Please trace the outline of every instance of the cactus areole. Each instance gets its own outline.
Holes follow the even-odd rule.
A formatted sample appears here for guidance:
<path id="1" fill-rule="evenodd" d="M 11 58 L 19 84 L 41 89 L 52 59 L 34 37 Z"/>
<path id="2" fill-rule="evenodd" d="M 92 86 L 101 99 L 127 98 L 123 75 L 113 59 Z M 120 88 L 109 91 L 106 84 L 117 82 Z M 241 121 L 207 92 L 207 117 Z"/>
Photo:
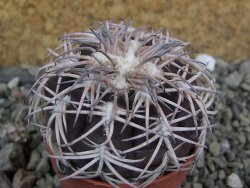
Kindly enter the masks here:
<path id="1" fill-rule="evenodd" d="M 48 49 L 49 53 L 46 59 L 46 64 L 37 71 L 36 81 L 31 90 L 31 95 L 29 116 L 32 123 L 40 127 L 41 132 L 47 144 L 53 153 L 50 157 L 56 159 L 58 168 L 64 179 L 75 178 L 90 178 L 107 182 L 113 186 L 120 184 L 126 184 L 131 187 L 145 187 L 160 176 L 173 171 L 185 170 L 190 167 L 184 162 L 191 158 L 197 159 L 204 149 L 206 136 L 213 126 L 210 122 L 212 117 L 215 113 L 213 109 L 214 103 L 217 94 L 213 80 L 203 64 L 189 57 L 187 48 L 191 44 L 171 37 L 164 29 L 156 32 L 140 28 L 133 28 L 130 23 L 122 22 L 118 24 L 107 21 L 99 24 L 96 28 L 81 32 L 65 34 L 61 37 L 62 44 L 54 50 Z"/>

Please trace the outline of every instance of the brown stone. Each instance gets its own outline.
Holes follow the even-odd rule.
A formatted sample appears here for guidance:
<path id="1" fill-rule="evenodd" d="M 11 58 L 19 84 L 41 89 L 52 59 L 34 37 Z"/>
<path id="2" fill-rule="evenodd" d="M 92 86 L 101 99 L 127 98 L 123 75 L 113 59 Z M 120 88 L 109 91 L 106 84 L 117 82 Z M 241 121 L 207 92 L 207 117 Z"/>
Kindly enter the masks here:
<path id="1" fill-rule="evenodd" d="M 7 176 L 4 172 L 0 171 L 0 187 L 3 188 L 11 188 L 11 183 Z"/>
<path id="2" fill-rule="evenodd" d="M 22 169 L 19 169 L 14 176 L 12 185 L 13 187 L 14 188 L 32 188 L 32 186 L 34 183 L 36 179 L 36 176 L 32 175 L 31 173 L 26 171 Z"/>

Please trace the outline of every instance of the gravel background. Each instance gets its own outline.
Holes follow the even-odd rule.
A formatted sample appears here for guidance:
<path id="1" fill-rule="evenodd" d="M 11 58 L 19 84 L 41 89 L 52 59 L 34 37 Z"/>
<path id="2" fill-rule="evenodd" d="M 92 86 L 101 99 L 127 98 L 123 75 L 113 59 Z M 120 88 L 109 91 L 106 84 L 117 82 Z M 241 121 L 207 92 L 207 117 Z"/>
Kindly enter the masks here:
<path id="1" fill-rule="evenodd" d="M 196 166 L 183 184 L 182 188 L 216 188 L 233 187 L 237 188 L 244 187 L 250 187 L 250 104 L 250 61 L 239 61 L 229 64 L 221 60 L 217 60 L 215 71 L 212 73 L 216 79 L 217 87 L 221 92 L 220 101 L 218 106 L 217 125 L 209 139 L 208 147 L 204 155 L 198 162 Z M 3 188 L 45 188 L 59 187 L 60 183 L 53 172 L 43 145 L 42 140 L 35 127 L 27 125 L 26 117 L 28 109 L 28 105 L 24 103 L 25 96 L 34 81 L 33 77 L 37 67 L 23 66 L 0 69 L 0 187 Z"/>

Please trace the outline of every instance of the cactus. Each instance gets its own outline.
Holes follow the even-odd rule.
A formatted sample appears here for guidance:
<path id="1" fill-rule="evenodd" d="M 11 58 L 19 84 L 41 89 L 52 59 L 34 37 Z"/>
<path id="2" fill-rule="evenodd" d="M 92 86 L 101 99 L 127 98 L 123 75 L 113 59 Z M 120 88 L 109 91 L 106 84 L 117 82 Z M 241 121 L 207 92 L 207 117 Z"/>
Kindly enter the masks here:
<path id="1" fill-rule="evenodd" d="M 215 113 L 214 104 L 217 94 L 212 77 L 206 69 L 205 65 L 189 57 L 189 43 L 173 38 L 163 29 L 156 32 L 147 30 L 143 28 L 136 29 L 129 23 L 122 22 L 117 24 L 108 21 L 98 24 L 98 27 L 83 32 L 64 34 L 61 38 L 62 44 L 53 50 L 48 49 L 49 53 L 46 59 L 46 64 L 38 70 L 35 82 L 31 90 L 29 117 L 31 123 L 39 127 L 45 141 L 53 153 L 50 157 L 57 159 L 57 167 L 64 176 L 63 179 L 74 178 L 89 178 L 100 179 L 114 186 L 122 183 L 134 187 L 139 186 L 144 187 L 162 175 L 173 171 L 186 170 L 193 165 L 185 163 L 189 158 L 198 159 L 204 149 L 207 132 L 212 130 L 211 118 Z"/>

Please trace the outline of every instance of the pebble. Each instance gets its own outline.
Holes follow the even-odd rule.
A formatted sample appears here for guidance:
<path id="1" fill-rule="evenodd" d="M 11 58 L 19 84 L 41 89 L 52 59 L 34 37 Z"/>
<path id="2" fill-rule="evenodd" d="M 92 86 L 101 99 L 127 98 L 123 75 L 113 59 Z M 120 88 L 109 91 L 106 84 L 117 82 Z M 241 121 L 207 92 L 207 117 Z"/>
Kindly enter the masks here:
<path id="1" fill-rule="evenodd" d="M 222 157 L 213 157 L 212 159 L 214 163 L 218 166 L 223 169 L 226 167 L 226 162 L 224 158 Z"/>
<path id="2" fill-rule="evenodd" d="M 193 188 L 203 188 L 202 184 L 200 183 L 194 183 L 193 186 Z"/>
<path id="3" fill-rule="evenodd" d="M 219 179 L 223 180 L 226 176 L 225 172 L 223 171 L 225 170 L 220 170 L 218 175 Z"/>
<path id="4" fill-rule="evenodd" d="M 241 162 L 240 160 L 239 162 L 237 161 L 235 162 L 231 162 L 226 165 L 229 167 L 239 169 L 243 169 L 244 167 L 244 166 Z"/>
<path id="5" fill-rule="evenodd" d="M 231 73 L 230 75 L 225 78 L 225 83 L 231 88 L 235 89 L 239 87 L 241 82 L 243 79 L 243 75 L 235 71 L 236 72 Z"/>
<path id="6" fill-rule="evenodd" d="M 242 133 L 240 134 L 239 135 L 239 140 L 241 144 L 245 144 L 247 140 L 246 141 L 246 136 Z"/>
<path id="7" fill-rule="evenodd" d="M 59 187 L 57 188 L 61 187 L 59 186 L 61 185 L 57 175 L 55 175 L 53 179 L 53 184 L 55 188 Z"/>
<path id="8" fill-rule="evenodd" d="M 211 152 L 214 156 L 218 156 L 220 153 L 220 145 L 215 139 L 214 141 L 210 143 L 209 148 L 210 154 Z"/>
<path id="9" fill-rule="evenodd" d="M 1 70 L 0 71 L 0 82 L 5 83 L 9 83 L 13 78 L 18 77 L 19 79 L 19 84 L 23 84 L 24 83 L 29 85 L 34 82 L 34 77 L 29 74 L 28 71 L 20 67 L 11 67 L 9 68 L 5 68 Z"/>
<path id="10" fill-rule="evenodd" d="M 39 179 L 36 183 L 36 187 L 34 188 L 46 188 L 44 187 L 49 188 L 53 188 L 52 184 L 49 182 L 49 185 L 48 182 L 46 182 L 45 178 L 43 178 Z"/>
<path id="11" fill-rule="evenodd" d="M 227 108 L 223 111 L 224 113 L 222 114 L 226 116 L 224 117 L 227 117 L 228 120 L 231 120 L 233 117 L 233 113 L 231 109 Z"/>
<path id="12" fill-rule="evenodd" d="M 208 158 L 207 161 L 207 165 L 210 171 L 213 172 L 216 170 L 215 167 L 215 166 L 212 160 L 210 159 L 212 158 Z"/>
<path id="13" fill-rule="evenodd" d="M 24 167 L 26 163 L 25 161 L 25 157 L 21 145 L 14 143 L 10 143 L 6 145 L 0 150 L 0 169 L 7 172 L 12 172 L 20 168 Z"/>
<path id="14" fill-rule="evenodd" d="M 7 85 L 9 89 L 12 89 L 18 86 L 19 82 L 20 82 L 20 78 L 19 77 L 15 77 L 9 81 Z"/>
<path id="15" fill-rule="evenodd" d="M 246 158 L 248 159 L 243 159 L 244 168 L 247 169 L 248 167 L 250 171 L 250 158 Z"/>
<path id="16" fill-rule="evenodd" d="M 7 85 L 4 83 L 0 83 L 0 97 L 5 94 L 7 93 L 7 89 L 8 89 Z"/>
<path id="17" fill-rule="evenodd" d="M 197 162 L 197 167 L 202 168 L 200 167 L 204 167 L 204 154 L 202 154 L 199 158 Z"/>
<path id="18" fill-rule="evenodd" d="M 191 188 L 191 183 L 187 182 L 188 183 L 184 183 L 182 187 L 183 188 Z"/>
<path id="19" fill-rule="evenodd" d="M 219 69 L 227 69 L 227 68 L 229 65 L 230 64 L 225 61 L 221 59 L 216 59 L 216 67 L 220 67 L 218 68 L 217 69 L 221 68 Z"/>
<path id="20" fill-rule="evenodd" d="M 244 78 L 243 82 L 247 84 L 250 84 L 250 72 L 248 73 L 244 76 Z"/>
<path id="21" fill-rule="evenodd" d="M 32 175 L 33 174 L 22 169 L 19 169 L 15 174 L 13 179 L 12 188 L 32 188 L 32 186 L 34 183 L 36 179 L 36 176 Z"/>
<path id="22" fill-rule="evenodd" d="M 250 84 L 242 83 L 241 86 L 242 89 L 246 91 L 250 92 Z"/>
<path id="23" fill-rule="evenodd" d="M 9 179 L 5 173 L 1 171 L 0 172 L 0 188 L 11 188 L 11 183 Z"/>
<path id="24" fill-rule="evenodd" d="M 214 180 L 207 177 L 206 177 L 204 181 L 204 184 L 206 188 L 213 188 L 215 184 Z"/>
<path id="25" fill-rule="evenodd" d="M 227 160 L 229 161 L 233 161 L 235 158 L 235 152 L 234 152 L 230 150 L 229 149 L 226 153 Z"/>
<path id="26" fill-rule="evenodd" d="M 44 173 L 48 172 L 50 169 L 49 160 L 48 162 L 47 158 L 42 158 L 38 163 L 36 167 L 36 171 Z"/>
<path id="27" fill-rule="evenodd" d="M 239 69 L 241 74 L 246 74 L 250 73 L 250 61 L 246 61 L 244 62 L 240 65 L 240 69 Z"/>
<path id="28" fill-rule="evenodd" d="M 227 180 L 226 181 L 228 186 L 232 188 L 242 188 L 243 186 L 240 179 L 238 175 L 234 173 L 231 173 L 227 178 Z"/>
<path id="29" fill-rule="evenodd" d="M 23 99 L 21 98 L 23 97 L 21 92 L 19 88 L 14 88 L 11 90 L 11 94 L 10 94 L 12 98 L 16 99 L 17 100 Z"/>
<path id="30" fill-rule="evenodd" d="M 249 117 L 247 117 L 242 114 L 240 116 L 240 124 L 243 126 L 249 126 L 250 125 L 250 121 Z"/>
<path id="31" fill-rule="evenodd" d="M 3 108 L 9 108 L 11 105 L 11 101 L 7 100 L 9 99 L 0 98 L 0 107 Z"/>
<path id="32" fill-rule="evenodd" d="M 34 150 L 33 150 L 30 157 L 27 167 L 28 170 L 34 170 L 36 167 L 40 159 L 40 153 L 38 151 Z"/>
<path id="33" fill-rule="evenodd" d="M 40 133 L 35 133 L 31 135 L 31 142 L 29 143 L 29 147 L 32 149 L 34 149 L 39 146 L 40 143 L 42 143 L 42 138 Z"/>
<path id="34" fill-rule="evenodd" d="M 46 188 L 44 187 L 48 188 L 52 188 L 57 187 L 54 185 L 58 184 L 54 181 L 56 180 L 52 177 L 51 176 L 50 174 L 45 174 L 45 178 L 39 179 L 36 183 L 37 188 Z"/>
<path id="35" fill-rule="evenodd" d="M 215 170 L 215 172 L 209 174 L 208 177 L 209 178 L 215 181 L 217 179 L 218 175 L 218 174 Z"/>

